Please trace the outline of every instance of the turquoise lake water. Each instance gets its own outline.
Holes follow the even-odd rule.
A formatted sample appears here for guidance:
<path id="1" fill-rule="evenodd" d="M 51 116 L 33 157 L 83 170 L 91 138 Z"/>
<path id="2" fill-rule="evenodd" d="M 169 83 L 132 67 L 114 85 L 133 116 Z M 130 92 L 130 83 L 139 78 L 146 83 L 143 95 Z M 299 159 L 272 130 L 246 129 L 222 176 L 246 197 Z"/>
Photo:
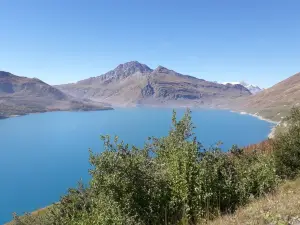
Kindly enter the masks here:
<path id="1" fill-rule="evenodd" d="M 32 211 L 58 201 L 60 196 L 66 193 L 68 187 L 75 187 L 78 181 L 82 178 L 86 183 L 89 179 L 88 170 L 90 168 L 88 160 L 88 149 L 98 152 L 102 150 L 103 145 L 100 139 L 101 134 L 117 135 L 127 143 L 143 146 L 148 136 L 166 136 L 171 124 L 172 109 L 146 108 L 132 108 L 130 109 L 118 109 L 110 111 L 84 112 L 57 112 L 24 116 L 4 120 L 0 120 L 0 148 L 1 152 L 0 161 L 0 176 L 1 180 L 0 191 L 0 225 L 12 219 L 12 212 L 22 213 Z M 266 139 L 273 125 L 250 116 L 219 110 L 193 110 L 192 116 L 195 127 L 195 132 L 198 139 L 204 146 L 210 146 L 219 141 L 223 142 L 223 148 L 227 149 L 234 144 L 242 146 L 258 142 Z M 182 116 L 184 109 L 178 110 L 178 116 Z"/>

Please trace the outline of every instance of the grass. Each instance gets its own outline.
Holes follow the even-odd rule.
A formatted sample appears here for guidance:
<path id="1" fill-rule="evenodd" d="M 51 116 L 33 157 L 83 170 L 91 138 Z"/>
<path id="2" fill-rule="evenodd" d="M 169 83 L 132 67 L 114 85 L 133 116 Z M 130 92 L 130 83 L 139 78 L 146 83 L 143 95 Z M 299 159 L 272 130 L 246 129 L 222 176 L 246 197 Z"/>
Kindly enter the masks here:
<path id="1" fill-rule="evenodd" d="M 255 200 L 248 205 L 237 210 L 234 214 L 230 215 L 225 215 L 213 221 L 208 222 L 207 225 L 270 225 L 285 225 L 300 224 L 300 177 L 294 181 L 286 181 L 283 185 L 279 187 L 278 191 L 272 194 L 266 195 L 266 197 L 256 200 Z"/>
<path id="2" fill-rule="evenodd" d="M 43 208 L 33 212 L 31 214 L 35 216 L 41 216 L 46 213 L 46 212 L 49 208 L 50 206 Z"/>
<path id="3" fill-rule="evenodd" d="M 35 217 L 41 217 L 46 214 L 47 210 L 49 210 L 49 209 L 51 206 L 51 205 L 44 208 L 39 209 L 31 213 L 30 214 Z M 13 221 L 11 222 L 4 224 L 6 225 L 13 225 L 17 224 Z M 22 215 L 21 217 L 21 222 L 22 220 Z"/>

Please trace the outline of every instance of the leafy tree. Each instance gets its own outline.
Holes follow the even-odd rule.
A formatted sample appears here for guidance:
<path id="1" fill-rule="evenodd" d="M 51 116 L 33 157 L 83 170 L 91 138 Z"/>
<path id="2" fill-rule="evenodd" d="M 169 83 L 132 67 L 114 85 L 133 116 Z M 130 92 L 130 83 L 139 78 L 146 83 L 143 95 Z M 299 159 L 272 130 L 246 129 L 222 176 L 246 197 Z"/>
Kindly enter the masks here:
<path id="1" fill-rule="evenodd" d="M 174 224 L 181 220 L 187 220 L 194 224 L 196 223 L 200 206 L 199 203 L 198 193 L 199 189 L 197 187 L 199 168 L 198 164 L 201 156 L 200 151 L 201 145 L 194 136 L 193 129 L 194 128 L 191 119 L 191 112 L 188 108 L 183 118 L 178 122 L 176 118 L 176 112 L 173 110 L 172 127 L 168 136 L 160 139 L 154 139 L 153 147 L 153 151 L 156 155 L 155 161 L 162 166 L 163 173 L 166 174 L 167 181 L 171 189 L 171 202 L 167 209 L 171 224 Z"/>

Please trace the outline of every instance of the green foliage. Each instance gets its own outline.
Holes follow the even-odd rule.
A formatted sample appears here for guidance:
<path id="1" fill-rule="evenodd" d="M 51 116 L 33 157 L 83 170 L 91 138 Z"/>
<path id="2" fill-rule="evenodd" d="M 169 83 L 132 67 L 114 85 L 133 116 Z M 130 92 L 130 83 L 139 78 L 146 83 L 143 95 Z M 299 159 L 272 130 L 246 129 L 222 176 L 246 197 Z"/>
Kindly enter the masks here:
<path id="1" fill-rule="evenodd" d="M 240 148 L 236 145 L 233 145 L 231 149 L 228 151 L 235 156 L 239 156 L 243 155 L 244 151 L 244 150 Z"/>
<path id="2" fill-rule="evenodd" d="M 45 212 L 44 214 L 40 215 L 32 215 L 28 213 L 21 217 L 19 216 L 15 213 L 13 215 L 13 222 L 9 223 L 9 225 L 50 225 L 55 224 L 55 218 L 49 213 L 51 212 Z"/>
<path id="3" fill-rule="evenodd" d="M 278 181 L 276 173 L 274 157 L 260 153 L 255 152 L 248 154 L 234 145 L 229 153 L 222 152 L 218 146 L 207 150 L 202 149 L 201 145 L 194 136 L 190 110 L 187 110 L 183 118 L 177 122 L 175 110 L 173 114 L 172 127 L 167 137 L 159 138 L 149 138 L 149 142 L 141 149 L 119 141 L 117 136 L 113 140 L 108 136 L 102 136 L 105 149 L 102 153 L 96 154 L 90 151 L 90 161 L 92 168 L 90 172 L 92 178 L 87 188 L 81 182 L 76 189 L 70 189 L 67 195 L 62 197 L 59 203 L 54 205 L 48 213 L 46 220 L 39 219 L 35 222 L 25 223 L 25 218 L 30 218 L 30 215 L 19 220 L 25 224 L 68 225 L 101 224 L 116 225 L 135 224 L 139 225 L 180 224 L 198 224 L 201 220 L 214 218 L 222 213 L 232 212 L 239 206 L 245 204 L 253 197 L 258 197 L 274 189 Z"/>
<path id="4" fill-rule="evenodd" d="M 293 178 L 299 174 L 300 168 L 300 108 L 293 108 L 290 115 L 282 122 L 286 124 L 286 131 L 282 132 L 278 132 L 275 137 L 274 146 L 275 152 L 274 152 L 276 163 L 276 167 L 279 175 L 283 178 Z"/>
<path id="5" fill-rule="evenodd" d="M 235 162 L 235 167 L 238 174 L 239 179 L 238 192 L 239 192 L 240 204 L 244 204 L 247 203 L 248 199 L 252 197 L 259 197 L 273 190 L 278 184 L 279 180 L 276 174 L 275 162 L 273 156 L 262 153 L 252 152 L 254 153 L 246 154 L 242 158 L 238 158 Z"/>
<path id="6" fill-rule="evenodd" d="M 193 136 L 193 131 L 192 133 L 193 126 L 191 120 L 190 111 L 188 110 L 182 120 L 178 121 L 176 119 L 176 111 L 173 112 L 172 125 L 173 125 L 167 137 L 159 139 L 154 139 L 152 151 L 156 154 L 155 161 L 160 165 L 162 170 L 165 175 L 165 179 L 171 190 L 169 198 L 170 200 L 167 210 L 168 220 L 173 225 L 184 217 L 191 222 L 195 222 L 196 220 L 199 209 L 197 193 L 197 179 L 199 172 L 200 148 L 201 146 Z"/>
<path id="7" fill-rule="evenodd" d="M 109 136 L 102 137 L 105 144 L 105 151 L 99 155 L 94 155 L 91 151 L 90 161 L 94 168 L 90 172 L 93 177 L 90 185 L 93 193 L 97 195 L 103 193 L 108 196 L 116 202 L 125 214 L 135 218 L 143 224 L 153 223 L 154 224 L 160 224 L 165 215 L 165 209 L 169 200 L 170 190 L 164 178 L 165 176 L 161 169 L 161 165 L 156 163 L 154 158 L 150 156 L 150 150 L 148 146 L 143 149 L 139 149 L 133 146 L 131 149 L 122 142 L 118 143 L 118 138 L 116 137 L 113 144 L 111 142 Z"/>

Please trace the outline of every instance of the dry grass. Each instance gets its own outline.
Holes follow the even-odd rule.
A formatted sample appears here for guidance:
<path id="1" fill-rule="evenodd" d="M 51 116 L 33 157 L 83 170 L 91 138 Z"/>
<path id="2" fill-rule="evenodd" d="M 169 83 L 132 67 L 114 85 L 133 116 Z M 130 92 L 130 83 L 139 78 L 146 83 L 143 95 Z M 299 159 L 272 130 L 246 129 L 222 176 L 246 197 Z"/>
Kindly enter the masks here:
<path id="1" fill-rule="evenodd" d="M 52 206 L 50 204 L 50 206 L 43 208 L 37 210 L 31 213 L 30 214 L 35 217 L 40 217 L 46 214 L 47 210 Z M 13 225 L 17 224 L 13 221 L 11 222 L 4 224 L 6 225 Z M 21 220 L 23 220 L 22 218 L 21 216 Z"/>
<path id="2" fill-rule="evenodd" d="M 258 152 L 270 154 L 271 153 L 274 151 L 273 146 L 273 144 L 274 140 L 270 139 L 266 139 L 268 140 L 265 140 L 257 144 L 252 144 L 247 146 L 243 148 L 246 153 L 250 153 L 254 151 L 254 150 Z"/>
<path id="3" fill-rule="evenodd" d="M 290 225 L 295 224 L 300 225 L 300 179 L 293 181 L 289 181 L 285 183 L 280 187 L 276 193 L 268 195 L 264 198 L 254 201 L 247 206 L 239 209 L 232 215 L 226 215 L 219 218 L 213 221 L 207 223 L 207 225 L 268 225 Z"/>
<path id="4" fill-rule="evenodd" d="M 52 206 L 47 206 L 49 207 L 42 208 L 31 213 L 32 215 L 36 216 L 40 216 L 46 213 L 46 212 L 49 208 L 50 207 Z"/>

